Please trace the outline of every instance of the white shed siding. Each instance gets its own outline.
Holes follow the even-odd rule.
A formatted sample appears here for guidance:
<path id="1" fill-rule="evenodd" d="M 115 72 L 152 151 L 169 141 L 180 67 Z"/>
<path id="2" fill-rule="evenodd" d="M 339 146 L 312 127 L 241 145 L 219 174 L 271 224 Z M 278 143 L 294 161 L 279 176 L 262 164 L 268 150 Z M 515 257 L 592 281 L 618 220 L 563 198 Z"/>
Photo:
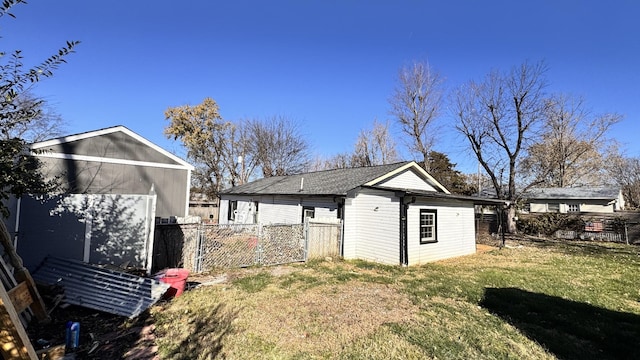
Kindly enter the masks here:
<path id="1" fill-rule="evenodd" d="M 382 187 L 386 187 L 402 189 L 411 189 L 427 191 L 436 191 L 436 189 L 430 185 L 421 177 L 413 171 L 409 169 L 391 178 L 384 181 L 376 185 Z"/>
<path id="2" fill-rule="evenodd" d="M 338 204 L 332 198 L 324 197 L 317 197 L 315 198 L 304 198 L 302 201 L 302 206 L 306 206 L 315 208 L 315 218 L 318 219 L 337 219 L 337 214 Z M 302 218 L 302 214 L 301 212 L 299 222 Z"/>
<path id="3" fill-rule="evenodd" d="M 580 204 L 580 211 L 583 212 L 592 212 L 609 213 L 613 213 L 614 211 L 614 205 L 612 204 L 595 204 L 591 203 L 593 204 Z"/>
<path id="4" fill-rule="evenodd" d="M 302 209 L 299 198 L 286 197 L 282 196 L 264 196 L 260 199 L 259 210 L 259 222 L 263 224 L 294 223 L 301 223 Z"/>
<path id="5" fill-rule="evenodd" d="M 345 205 L 345 212 L 344 257 L 348 259 L 360 259 L 395 265 L 399 264 L 399 199 L 395 197 L 394 192 L 370 189 L 365 189 L 358 192 L 353 199 L 348 199 Z"/>
<path id="6" fill-rule="evenodd" d="M 408 208 L 408 232 L 407 236 L 408 242 L 408 265 L 414 265 L 442 259 L 472 254 L 476 252 L 475 236 L 474 207 L 472 203 L 445 201 L 419 200 Z M 420 244 L 419 227 L 420 209 L 433 209 L 437 210 L 436 224 L 437 228 L 437 243 Z"/>

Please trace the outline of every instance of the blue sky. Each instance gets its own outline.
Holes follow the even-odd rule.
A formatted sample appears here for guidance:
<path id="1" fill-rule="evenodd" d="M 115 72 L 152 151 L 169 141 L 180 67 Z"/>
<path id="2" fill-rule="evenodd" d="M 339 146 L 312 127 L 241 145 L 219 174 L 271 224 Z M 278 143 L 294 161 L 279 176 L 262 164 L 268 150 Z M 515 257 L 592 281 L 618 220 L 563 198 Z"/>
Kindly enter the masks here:
<path id="1" fill-rule="evenodd" d="M 26 64 L 33 65 L 56 51 L 66 40 L 81 40 L 76 52 L 51 78 L 39 83 L 34 93 L 47 99 L 69 124 L 67 130 L 71 134 L 122 124 L 173 153 L 183 154 L 178 143 L 165 139 L 163 129 L 167 124 L 163 114 L 166 107 L 200 103 L 207 96 L 216 100 L 225 119 L 262 118 L 281 114 L 300 122 L 315 154 L 327 156 L 350 150 L 360 130 L 370 127 L 375 119 L 383 121 L 390 119 L 388 102 L 400 67 L 416 60 L 427 61 L 444 76 L 450 89 L 470 80 L 480 79 L 493 68 L 506 70 L 525 61 L 545 61 L 549 67 L 549 91 L 583 96 L 594 112 L 616 112 L 625 116 L 610 134 L 623 144 L 628 156 L 640 156 L 637 140 L 640 98 L 640 3 L 628 0 L 610 2 L 569 0 L 515 1 L 425 1 L 411 0 L 389 1 L 300 1 L 191 1 L 141 0 L 135 1 L 32 0 L 13 9 L 16 19 L 0 18 L 1 50 L 22 49 Z M 472 172 L 477 168 L 472 155 L 465 151 L 466 143 L 451 131 L 453 119 L 444 116 L 439 120 L 442 127 L 435 149 L 447 153 L 462 171 Z"/>

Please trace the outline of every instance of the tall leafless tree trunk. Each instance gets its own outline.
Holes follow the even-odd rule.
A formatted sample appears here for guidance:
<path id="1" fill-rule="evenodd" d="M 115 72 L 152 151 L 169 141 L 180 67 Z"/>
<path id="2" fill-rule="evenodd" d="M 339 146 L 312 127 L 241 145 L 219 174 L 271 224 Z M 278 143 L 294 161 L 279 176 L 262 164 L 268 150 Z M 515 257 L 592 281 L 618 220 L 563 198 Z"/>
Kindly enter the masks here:
<path id="1" fill-rule="evenodd" d="M 416 62 L 412 66 L 404 67 L 399 71 L 398 83 L 389 102 L 391 106 L 390 114 L 394 116 L 402 131 L 407 137 L 407 145 L 411 152 L 415 154 L 422 166 L 428 171 L 429 164 L 428 156 L 435 140 L 435 121 L 440 113 L 443 95 L 443 80 L 439 73 L 432 69 L 428 63 Z"/>
<path id="2" fill-rule="evenodd" d="M 458 120 L 455 128 L 468 140 L 470 148 L 491 180 L 499 199 L 509 200 L 511 204 L 508 210 L 508 232 L 516 232 L 514 203 L 517 199 L 516 187 L 517 165 L 527 141 L 541 123 L 546 105 L 544 96 L 546 65 L 542 62 L 533 64 L 526 62 L 507 73 L 491 71 L 481 83 L 470 82 L 457 91 L 455 102 L 455 109 Z M 505 188 L 504 177 L 506 172 L 507 179 Z"/>

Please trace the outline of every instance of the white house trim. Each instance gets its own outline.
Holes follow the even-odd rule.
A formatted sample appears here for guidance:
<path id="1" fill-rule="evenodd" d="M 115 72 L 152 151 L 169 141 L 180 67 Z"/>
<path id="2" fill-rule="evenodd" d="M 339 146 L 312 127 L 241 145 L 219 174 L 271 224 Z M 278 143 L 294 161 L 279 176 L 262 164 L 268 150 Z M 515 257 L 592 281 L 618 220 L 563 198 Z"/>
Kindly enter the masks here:
<path id="1" fill-rule="evenodd" d="M 113 133 L 118 132 L 122 132 L 131 137 L 166 156 L 183 166 L 177 168 L 187 167 L 193 170 L 193 166 L 177 156 L 169 152 L 132 131 L 123 126 L 116 126 L 114 127 L 68 136 L 50 140 L 35 143 L 31 145 L 31 149 L 39 149 L 70 142 L 89 138 Z"/>
<path id="2" fill-rule="evenodd" d="M 416 171 L 435 187 L 442 192 L 446 194 L 451 194 L 448 190 L 434 178 L 423 169 L 414 162 L 410 162 L 386 174 L 364 184 L 366 186 L 374 186 L 383 181 L 399 174 L 411 168 Z"/>
<path id="3" fill-rule="evenodd" d="M 188 168 L 184 165 L 169 164 L 163 163 L 151 162 L 132 160 L 103 157 L 69 154 L 45 152 L 35 155 L 39 157 L 60 159 L 85 161 L 129 165 L 152 167 L 172 169 L 182 169 L 190 171 L 194 169 L 190 164 Z"/>

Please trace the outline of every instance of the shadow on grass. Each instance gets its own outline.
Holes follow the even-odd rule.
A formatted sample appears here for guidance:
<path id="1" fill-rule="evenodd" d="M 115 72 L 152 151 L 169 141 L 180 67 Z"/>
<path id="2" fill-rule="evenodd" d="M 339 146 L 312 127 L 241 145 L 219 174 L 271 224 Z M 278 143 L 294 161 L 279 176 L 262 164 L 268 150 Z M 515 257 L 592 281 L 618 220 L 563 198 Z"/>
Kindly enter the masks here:
<path id="1" fill-rule="evenodd" d="M 530 292 L 515 288 L 487 288 L 480 305 L 517 328 L 525 335 L 543 346 L 560 359 L 623 359 L 640 358 L 640 343 L 638 339 L 640 332 L 640 315 L 609 310 L 583 303 L 543 294 Z"/>
<path id="2" fill-rule="evenodd" d="M 172 349 L 162 358 L 171 359 L 191 359 L 202 358 L 211 359 L 218 358 L 222 350 L 225 337 L 232 332 L 232 322 L 237 316 L 237 311 L 231 311 L 225 306 L 219 303 L 219 305 L 200 312 L 189 318 L 188 324 L 177 324 L 190 334 L 181 340 L 179 344 L 173 344 Z"/>

